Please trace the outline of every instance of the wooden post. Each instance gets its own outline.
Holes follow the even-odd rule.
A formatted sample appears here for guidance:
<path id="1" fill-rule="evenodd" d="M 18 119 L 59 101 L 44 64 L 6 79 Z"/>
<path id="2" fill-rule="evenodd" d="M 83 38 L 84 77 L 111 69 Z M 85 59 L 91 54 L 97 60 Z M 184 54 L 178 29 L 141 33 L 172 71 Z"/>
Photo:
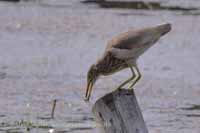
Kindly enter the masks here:
<path id="1" fill-rule="evenodd" d="M 105 133 L 148 133 L 147 127 L 146 126 L 140 109 L 133 90 L 121 89 L 110 93 L 97 100 L 92 109 L 95 116 L 96 117 L 97 125 L 100 126 L 101 131 Z"/>

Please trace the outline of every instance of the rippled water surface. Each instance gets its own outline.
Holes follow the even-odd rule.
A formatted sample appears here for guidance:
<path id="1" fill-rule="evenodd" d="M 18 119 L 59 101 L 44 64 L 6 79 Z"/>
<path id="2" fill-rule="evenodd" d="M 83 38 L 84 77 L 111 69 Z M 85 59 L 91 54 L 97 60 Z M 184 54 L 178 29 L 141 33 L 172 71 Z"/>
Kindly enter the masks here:
<path id="1" fill-rule="evenodd" d="M 60 0 L 56 2 L 52 0 L 36 0 L 32 2 L 26 2 L 25 1 L 19 3 L 5 2 L 0 2 L 0 110 L 0 132 L 31 132 L 36 133 L 47 132 L 51 129 L 62 132 L 81 133 L 98 133 L 98 129 L 91 111 L 92 105 L 96 100 L 105 94 L 112 91 L 115 87 L 129 76 L 130 72 L 128 69 L 108 77 L 102 77 L 95 86 L 90 103 L 85 103 L 83 100 L 86 84 L 86 76 L 89 66 L 97 60 L 102 54 L 109 39 L 121 32 L 126 31 L 130 28 L 137 28 L 156 25 L 162 23 L 170 22 L 173 27 L 172 31 L 164 37 L 138 60 L 139 67 L 143 76 L 142 80 L 135 87 L 137 97 L 150 133 L 200 133 L 200 80 L 199 76 L 200 72 L 199 65 L 200 67 L 200 40 L 199 36 L 200 30 L 200 14 L 199 10 L 200 2 L 195 0 L 179 1 L 166 0 L 159 3 L 167 7 L 195 8 L 195 10 L 181 10 L 175 11 L 167 10 L 110 8 L 103 8 L 97 3 L 85 3 L 80 0 Z M 57 102 L 54 119 L 50 119 L 53 102 L 57 98 Z M 159 0 L 155 0 L 158 4 Z"/>

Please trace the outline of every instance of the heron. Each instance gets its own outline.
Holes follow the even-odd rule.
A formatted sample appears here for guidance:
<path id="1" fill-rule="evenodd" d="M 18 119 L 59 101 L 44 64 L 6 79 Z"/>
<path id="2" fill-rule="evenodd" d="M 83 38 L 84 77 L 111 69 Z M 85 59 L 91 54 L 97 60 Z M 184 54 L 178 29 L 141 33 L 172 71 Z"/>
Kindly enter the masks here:
<path id="1" fill-rule="evenodd" d="M 155 26 L 138 29 L 131 29 L 128 31 L 120 34 L 115 37 L 112 38 L 107 44 L 107 46 L 104 53 L 102 57 L 97 60 L 96 63 L 92 64 L 89 69 L 87 75 L 87 85 L 85 97 L 85 101 L 89 101 L 91 95 L 92 89 L 95 83 L 100 76 L 107 76 L 113 74 L 122 70 L 128 68 L 130 69 L 132 74 L 129 78 L 119 85 L 116 89 L 120 89 L 124 86 L 128 84 L 130 84 L 128 88 L 129 89 L 133 89 L 134 85 L 140 80 L 141 76 L 137 63 L 137 59 L 148 49 L 152 46 L 163 36 L 168 33 L 171 29 L 171 25 L 170 23 L 167 23 Z"/>

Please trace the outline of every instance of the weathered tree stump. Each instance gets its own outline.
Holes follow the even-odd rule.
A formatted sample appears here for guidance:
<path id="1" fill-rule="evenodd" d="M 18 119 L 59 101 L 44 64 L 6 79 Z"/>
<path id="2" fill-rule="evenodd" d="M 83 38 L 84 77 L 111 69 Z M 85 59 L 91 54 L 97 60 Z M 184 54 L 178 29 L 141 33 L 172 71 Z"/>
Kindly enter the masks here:
<path id="1" fill-rule="evenodd" d="M 101 131 L 105 133 L 148 133 L 147 127 L 146 126 L 140 109 L 134 92 L 133 90 L 120 89 L 122 90 L 117 90 L 108 94 L 97 100 L 92 109 L 95 116 L 97 122 L 100 127 Z"/>

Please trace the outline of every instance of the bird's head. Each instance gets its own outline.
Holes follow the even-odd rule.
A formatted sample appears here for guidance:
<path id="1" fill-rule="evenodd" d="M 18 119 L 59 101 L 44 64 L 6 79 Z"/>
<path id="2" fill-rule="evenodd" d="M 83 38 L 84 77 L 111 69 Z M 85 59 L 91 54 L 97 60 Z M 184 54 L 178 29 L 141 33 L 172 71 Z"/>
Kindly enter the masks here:
<path id="1" fill-rule="evenodd" d="M 89 70 L 87 74 L 87 86 L 86 90 L 85 101 L 89 101 L 89 100 L 92 90 L 94 84 L 98 78 L 99 76 L 98 69 L 96 65 L 92 65 Z"/>

